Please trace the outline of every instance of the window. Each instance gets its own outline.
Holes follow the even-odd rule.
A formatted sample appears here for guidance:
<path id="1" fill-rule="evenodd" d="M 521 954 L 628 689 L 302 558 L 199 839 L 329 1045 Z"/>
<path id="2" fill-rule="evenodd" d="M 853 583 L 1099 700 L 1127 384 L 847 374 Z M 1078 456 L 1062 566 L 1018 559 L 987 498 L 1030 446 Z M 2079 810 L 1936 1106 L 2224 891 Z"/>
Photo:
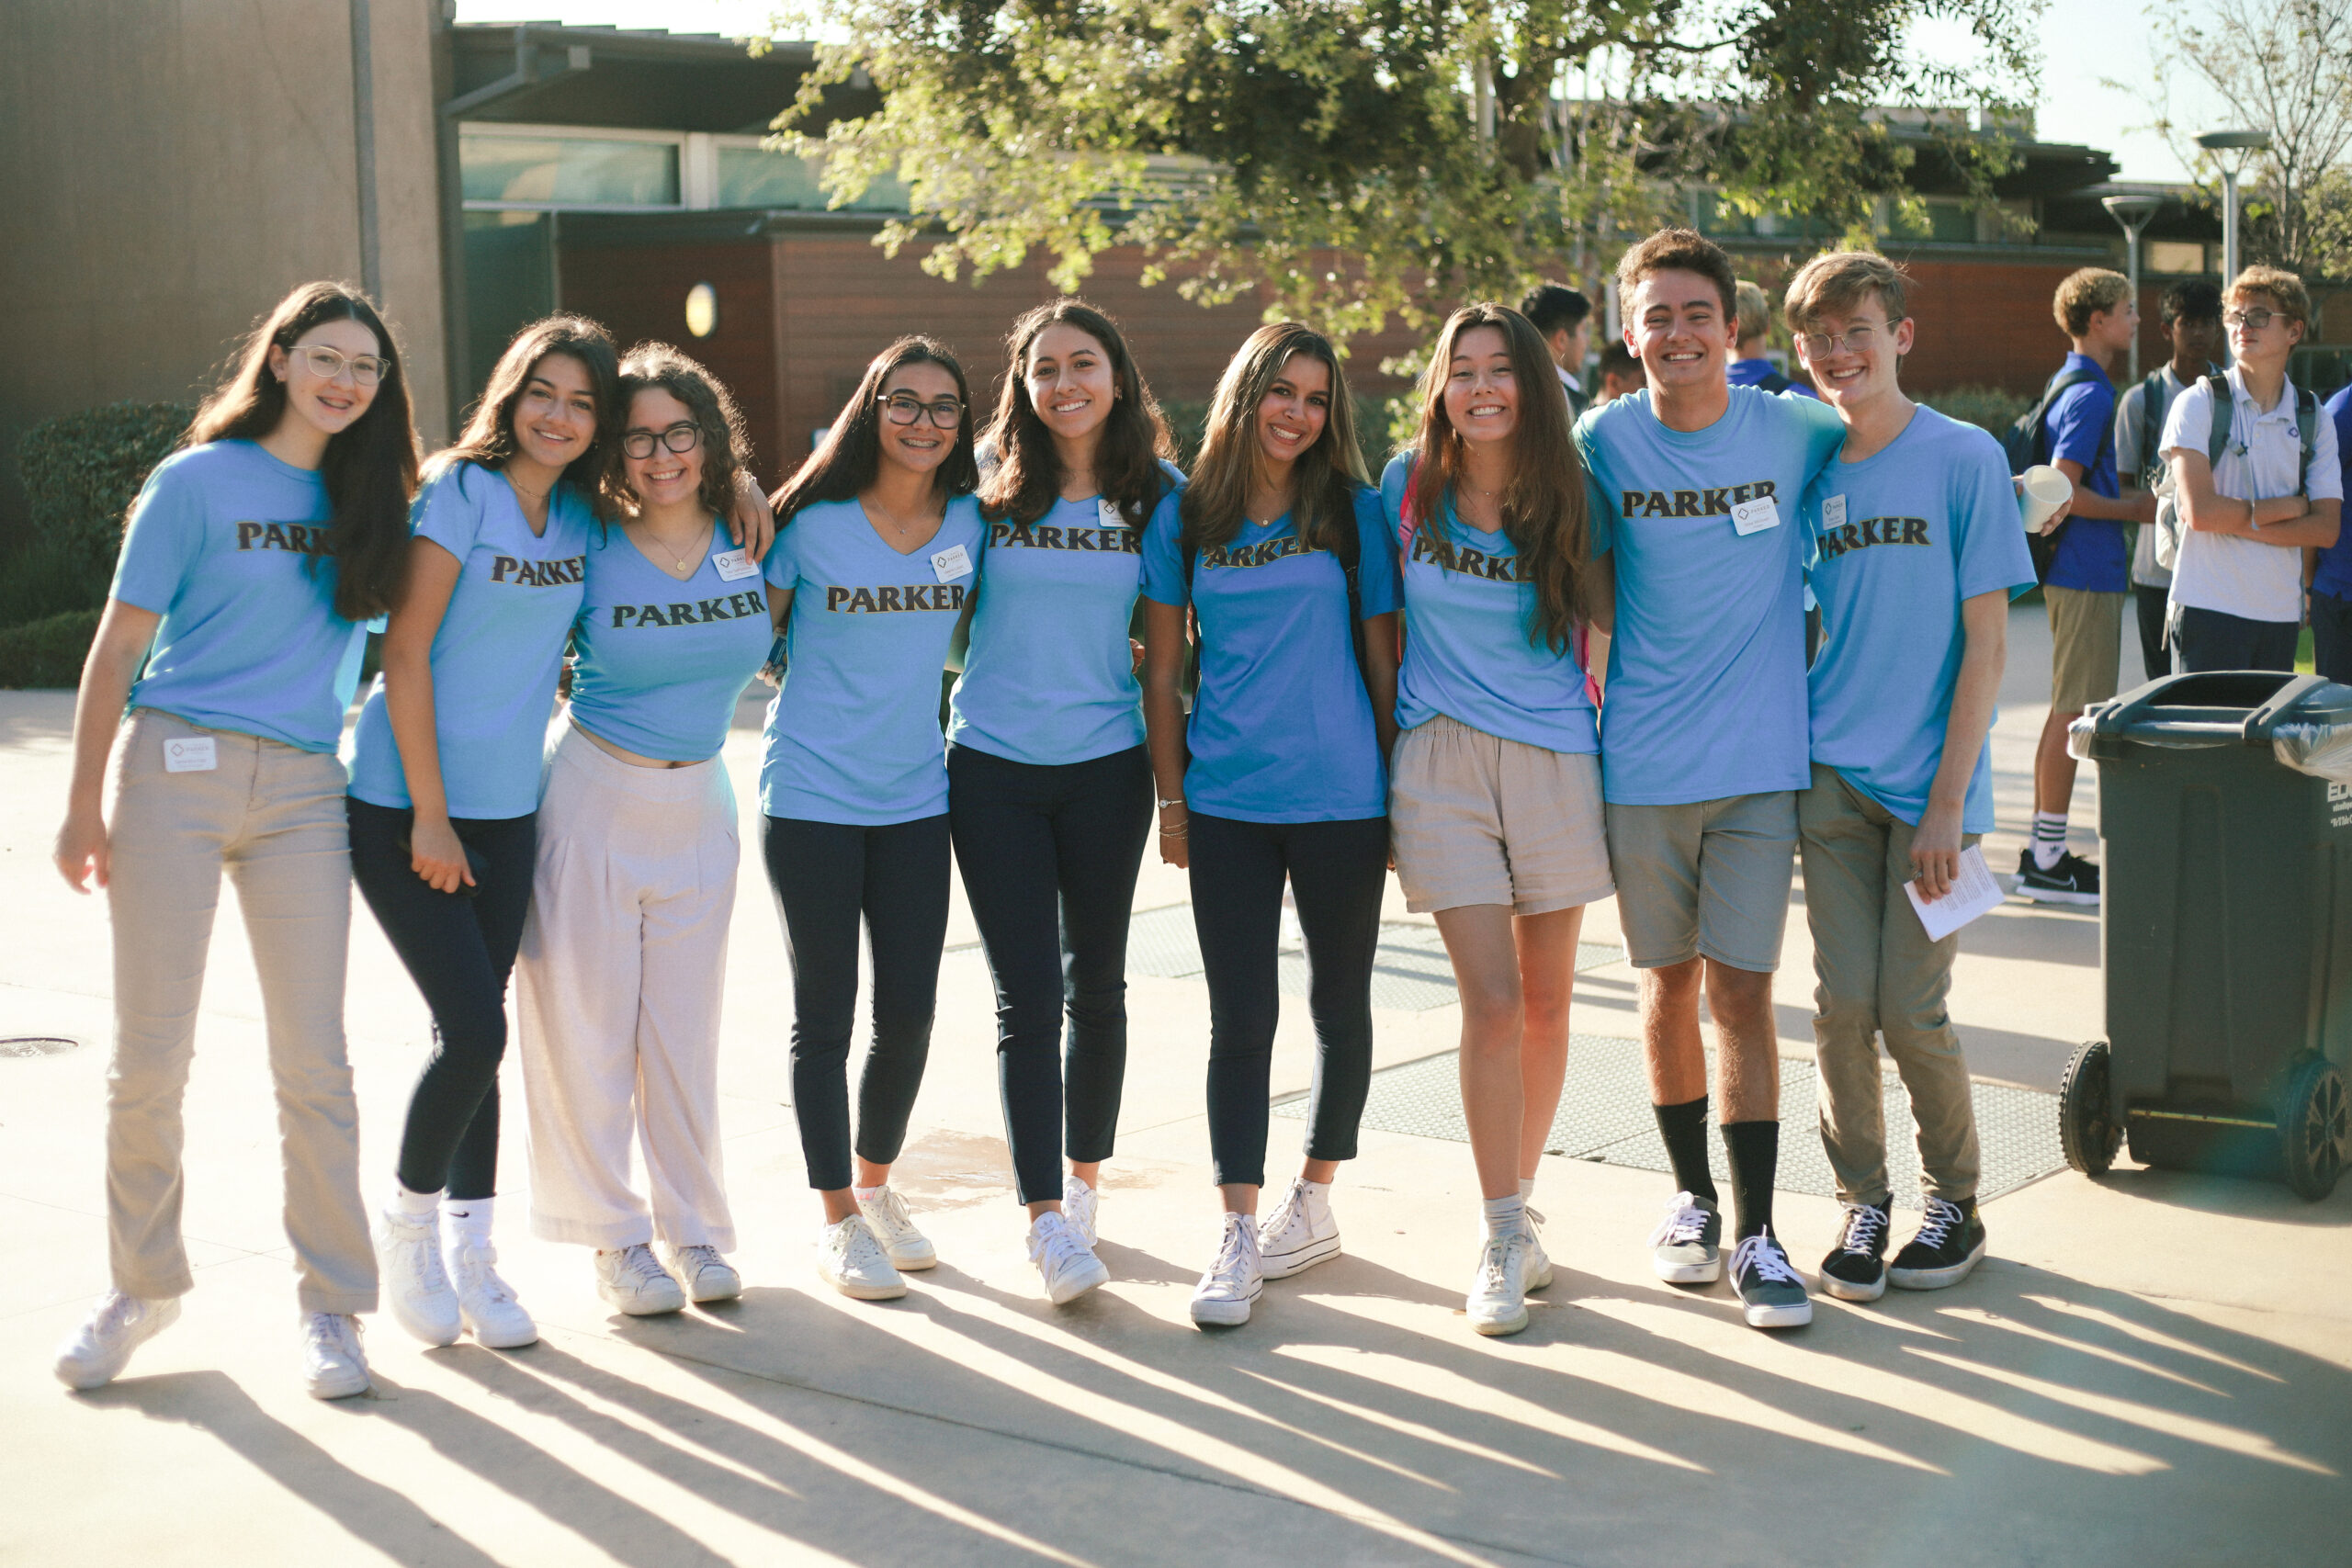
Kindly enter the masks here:
<path id="1" fill-rule="evenodd" d="M 673 207 L 680 203 L 679 147 L 674 141 L 469 133 L 460 136 L 461 190 L 465 201 L 571 207 Z"/>
<path id="2" fill-rule="evenodd" d="M 825 210 L 829 199 L 820 181 L 817 162 L 752 144 L 721 143 L 718 148 L 718 205 L 723 208 L 774 208 L 809 210 Z M 863 195 L 844 209 L 864 212 L 906 212 L 907 188 L 898 179 L 887 177 L 873 181 Z"/>

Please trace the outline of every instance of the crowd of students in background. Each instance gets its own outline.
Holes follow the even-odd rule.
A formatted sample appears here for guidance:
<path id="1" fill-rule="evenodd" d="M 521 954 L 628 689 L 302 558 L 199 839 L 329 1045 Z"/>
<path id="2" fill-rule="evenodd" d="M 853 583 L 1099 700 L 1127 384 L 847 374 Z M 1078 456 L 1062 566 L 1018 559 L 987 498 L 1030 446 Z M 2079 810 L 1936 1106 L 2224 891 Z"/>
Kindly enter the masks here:
<path id="1" fill-rule="evenodd" d="M 1941 897 L 1992 819 L 1987 746 L 2009 600 L 2037 581 L 2000 446 L 1905 396 L 1898 372 L 1914 335 L 1903 271 L 1866 250 L 1816 256 L 1788 283 L 1782 310 L 1808 387 L 1769 360 L 1766 298 L 1696 232 L 1668 229 L 1628 250 L 1616 276 L 1626 326 L 1585 391 L 1592 310 L 1566 288 L 1455 310 L 1435 338 L 1409 441 L 1374 475 L 1335 345 L 1297 322 L 1260 328 L 1226 367 L 1190 473 L 1117 323 L 1082 300 L 1054 301 L 1014 323 L 987 429 L 956 355 L 920 335 L 884 347 L 806 463 L 763 497 L 728 390 L 684 354 L 559 315 L 516 335 L 457 443 L 420 470 L 396 336 L 355 290 L 311 284 L 283 300 L 139 498 L 81 692 L 60 870 L 109 897 L 117 976 L 107 1157 L 112 1288 L 58 1356 L 69 1386 L 98 1387 L 173 1318 L 192 1282 L 179 1234 L 181 1104 L 220 875 L 235 880 L 266 998 L 308 1388 L 330 1399 L 368 1385 L 358 1317 L 379 1303 L 424 1343 L 518 1347 L 537 1337 L 492 1246 L 509 977 L 516 993 L 534 1234 L 592 1249 L 596 1289 L 623 1314 L 662 1314 L 741 1292 L 717 1094 L 722 979 L 740 861 L 739 809 L 719 752 L 748 680 L 773 682 L 758 779 L 761 851 L 792 965 L 791 1079 L 823 1282 L 861 1301 L 898 1297 L 937 1254 L 891 1177 L 925 1071 L 955 866 L 996 983 L 1001 1097 L 1029 1255 L 1057 1304 L 1103 1284 L 1102 1177 L 1122 1107 L 1127 917 L 1146 850 L 1186 871 L 1211 1007 L 1204 1097 L 1219 1228 L 1190 1311 L 1200 1325 L 1244 1324 L 1263 1287 L 1341 1251 L 1332 1186 L 1357 1149 L 1373 1056 L 1371 981 L 1388 868 L 1442 934 L 1462 997 L 1462 1100 L 1484 1210 L 1465 1308 L 1478 1333 L 1513 1334 L 1553 1274 L 1530 1199 L 1562 1088 L 1582 910 L 1613 894 L 1639 988 L 1652 1105 L 1675 1185 L 1648 1246 L 1666 1280 L 1730 1283 L 1752 1325 L 1807 1323 L 1811 1292 L 1771 1226 L 1781 1104 L 1771 988 L 1798 863 L 1814 941 L 1823 1129 L 1844 1215 L 1817 1283 L 1845 1300 L 1955 1283 L 1984 1254 L 1968 1070 L 1945 1006 L 1957 938 L 1929 941 L 1902 889 Z M 2069 278 L 2057 310 L 2077 352 L 2045 412 L 2049 452 L 2078 486 L 2048 581 L 2060 668 L 2052 723 L 2112 692 L 2127 571 L 2118 521 L 2157 514 L 2149 478 L 2163 461 L 2181 534 L 2162 633 L 2178 658 L 2275 653 L 2285 564 L 2335 539 L 2335 446 L 2281 378 L 2308 305 L 2291 277 L 2263 272 L 2165 297 L 2175 361 L 2115 406 L 2104 369 L 2133 314 L 2098 273 Z M 341 1012 L 353 881 L 423 993 L 435 1030 L 371 1238 Z M 1317 1054 L 1302 1164 L 1261 1216 L 1285 888 L 1304 932 Z M 1876 1041 L 1910 1090 L 1928 1192 L 1917 1233 L 1894 1248 Z M 2030 866 L 2084 888 L 2063 846 L 2066 791 L 2044 748 Z M 2325 659 L 2345 653 L 2347 564 L 2320 558 Z M 850 1090 L 862 932 L 872 976 L 869 1048 Z M 369 625 L 383 629 L 381 672 L 345 739 Z M 1711 1171 L 1709 1122 L 1721 1126 L 1731 1220 Z M 2205 379 L 2220 313 L 2237 365 Z"/>

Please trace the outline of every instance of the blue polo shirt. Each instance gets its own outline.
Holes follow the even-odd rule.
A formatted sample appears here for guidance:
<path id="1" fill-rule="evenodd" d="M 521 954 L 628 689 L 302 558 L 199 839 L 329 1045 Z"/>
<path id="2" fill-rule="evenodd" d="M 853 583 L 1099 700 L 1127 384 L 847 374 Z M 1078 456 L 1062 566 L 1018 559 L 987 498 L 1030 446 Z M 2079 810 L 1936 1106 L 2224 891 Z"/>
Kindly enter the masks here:
<path id="1" fill-rule="evenodd" d="M 2045 416 L 2043 447 L 2051 463 L 2067 459 L 2083 465 L 2083 485 L 2095 494 L 2112 499 L 2120 495 L 2113 435 L 2116 391 L 2103 367 L 2087 355 L 2070 352 L 2059 374 L 2088 370 L 2093 378 L 2066 389 L 2051 406 Z M 2049 585 L 2076 590 L 2115 592 L 2128 592 L 2130 555 L 2120 521 L 2074 516 L 2060 528 L 2047 581 Z"/>
<path id="2" fill-rule="evenodd" d="M 1736 387 L 1758 387 L 1770 378 L 1778 373 L 1792 382 L 1786 391 L 1817 399 L 1818 395 L 1813 388 L 1795 377 L 1783 372 L 1767 357 L 1730 361 L 1726 367 L 1726 378 L 1729 385 Z"/>
<path id="3" fill-rule="evenodd" d="M 2352 525 L 2341 530 L 2336 543 L 2320 554 L 2312 588 L 2341 599 L 2352 600 Z M 2352 386 L 2346 387 L 2324 402 L 2324 412 L 2334 420 L 2337 451 L 2344 471 L 2346 494 L 2352 495 Z"/>

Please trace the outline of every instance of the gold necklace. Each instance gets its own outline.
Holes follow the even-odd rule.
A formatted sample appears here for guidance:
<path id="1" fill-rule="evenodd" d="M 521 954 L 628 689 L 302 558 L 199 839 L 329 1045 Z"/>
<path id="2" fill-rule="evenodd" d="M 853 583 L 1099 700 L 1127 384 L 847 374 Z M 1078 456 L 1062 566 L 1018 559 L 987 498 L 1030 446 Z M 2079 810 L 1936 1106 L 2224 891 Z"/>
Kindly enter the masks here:
<path id="1" fill-rule="evenodd" d="M 692 554 L 682 556 L 648 524 L 643 526 L 643 532 L 673 558 L 674 572 L 687 572 L 690 559 L 695 558 Z M 701 535 L 701 554 L 707 554 L 714 522 L 706 524 Z"/>

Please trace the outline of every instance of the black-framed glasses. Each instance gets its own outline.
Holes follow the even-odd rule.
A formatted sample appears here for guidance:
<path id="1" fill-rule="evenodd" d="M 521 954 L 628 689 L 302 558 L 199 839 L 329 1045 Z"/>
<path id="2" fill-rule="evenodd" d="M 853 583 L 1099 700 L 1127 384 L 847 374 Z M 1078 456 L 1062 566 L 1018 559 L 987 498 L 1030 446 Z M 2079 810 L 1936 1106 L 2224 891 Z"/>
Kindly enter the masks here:
<path id="1" fill-rule="evenodd" d="M 959 400 L 945 398 L 927 402 L 907 391 L 885 395 L 878 400 L 888 421 L 895 425 L 910 426 L 927 415 L 932 425 L 939 430 L 954 430 L 960 423 L 965 406 Z"/>
<path id="2" fill-rule="evenodd" d="M 621 448 L 628 457 L 641 459 L 652 457 L 658 446 L 673 453 L 681 454 L 692 451 L 702 442 L 702 432 L 698 424 L 691 422 L 681 422 L 659 433 L 641 429 L 627 432 L 621 439 Z"/>
<path id="3" fill-rule="evenodd" d="M 390 361 L 374 355 L 347 356 L 334 348 L 322 345 L 314 345 L 296 351 L 309 369 L 322 379 L 334 380 L 348 369 L 356 385 L 377 386 L 390 370 Z"/>
<path id="4" fill-rule="evenodd" d="M 2233 329 L 2242 327 L 2250 331 L 2258 332 L 2266 330 L 2279 314 L 2267 309 L 2256 308 L 2245 310 L 2225 311 L 2222 320 L 2225 326 Z"/>
<path id="5" fill-rule="evenodd" d="M 1837 335 L 1816 333 L 1803 334 L 1797 340 L 1810 359 L 1820 360 L 1840 351 L 1860 355 L 1868 353 L 1874 344 L 1878 330 L 1866 324 L 1851 327 L 1842 334 Z"/>

